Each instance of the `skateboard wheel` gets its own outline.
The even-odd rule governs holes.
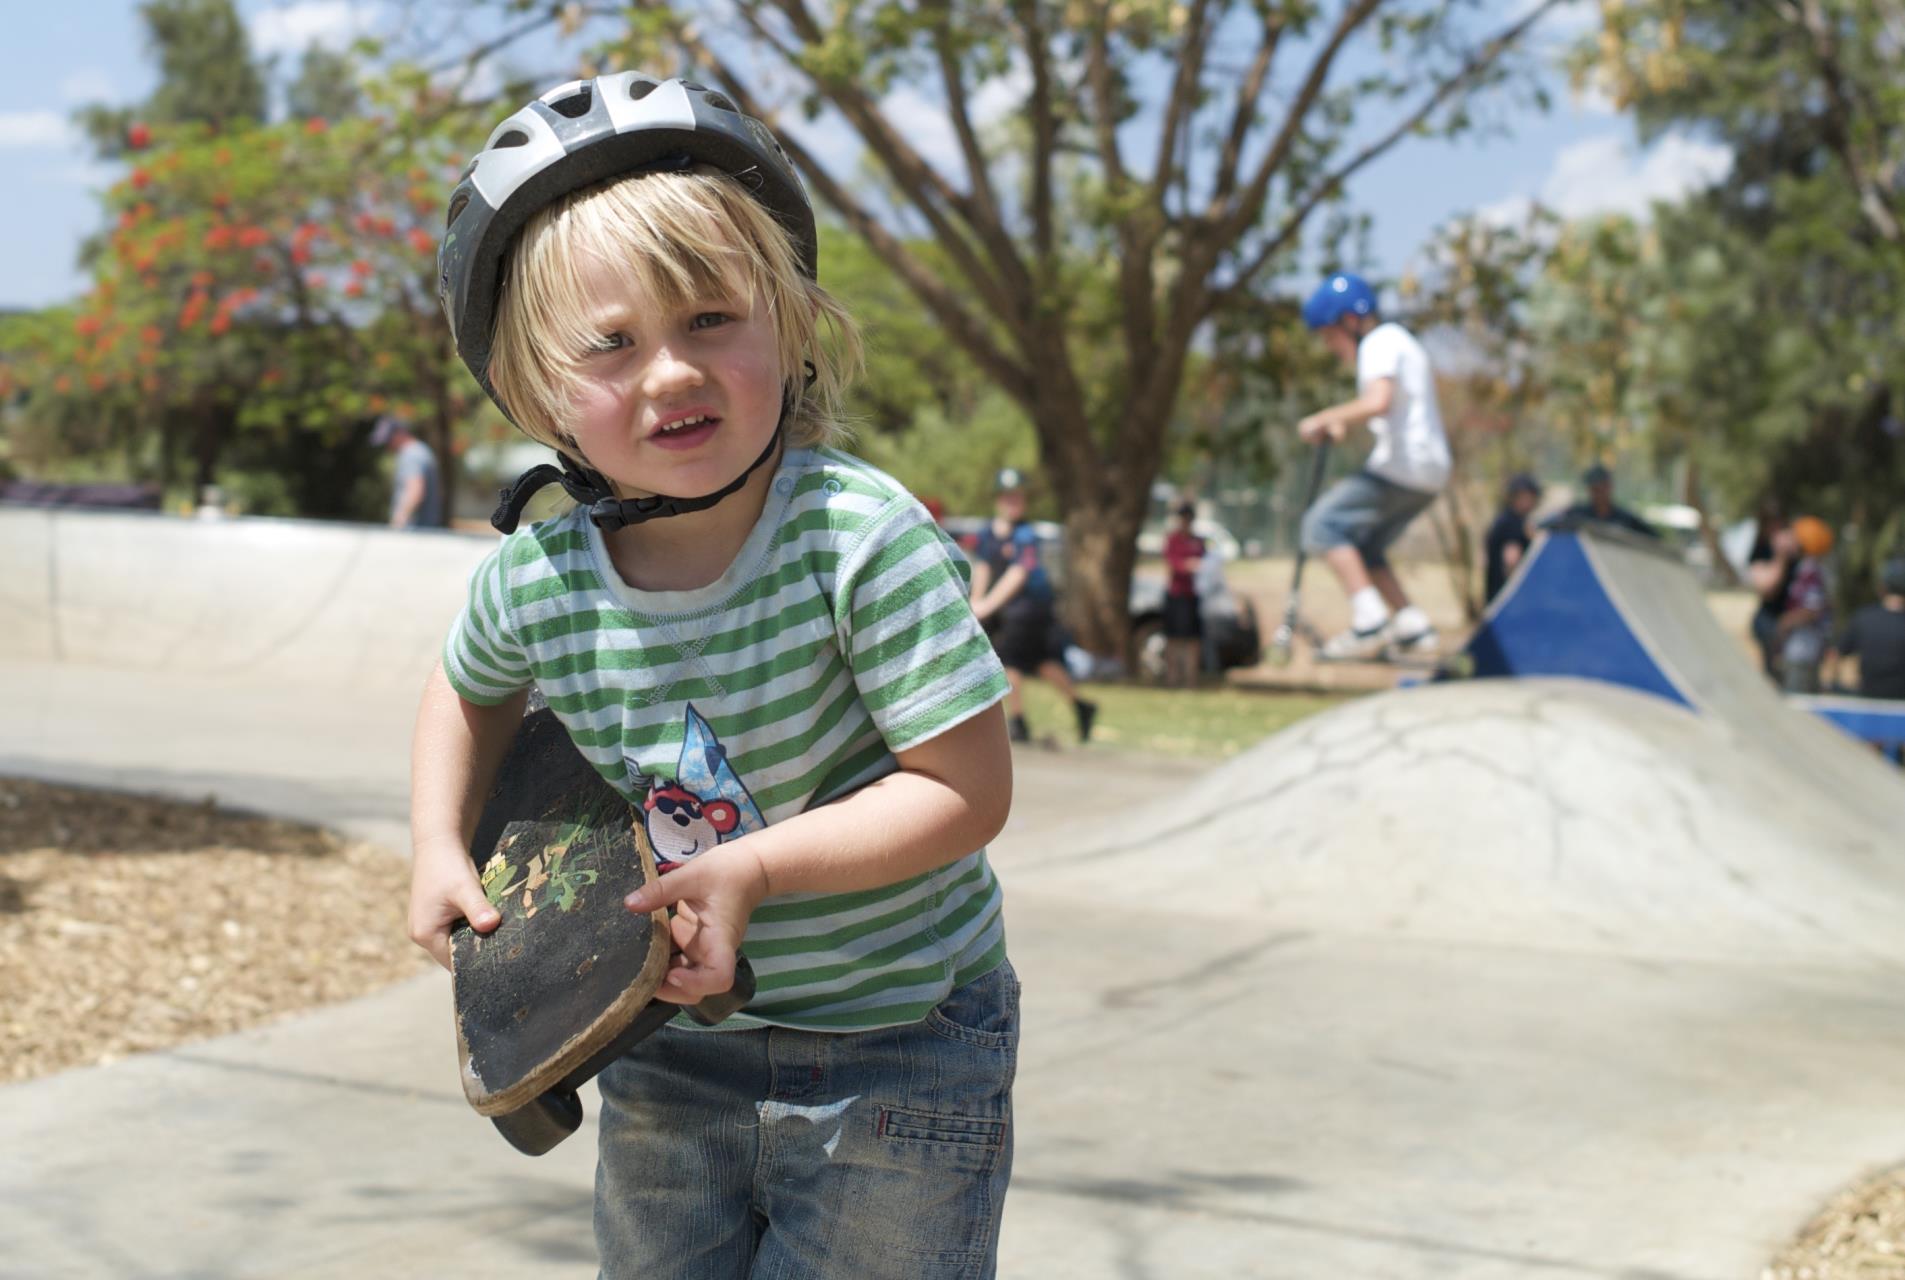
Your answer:
[[[526,1155],[538,1156],[546,1153],[579,1129],[584,1111],[579,1096],[572,1090],[552,1089],[516,1111],[493,1117],[494,1126],[512,1146]]]
[[[737,954],[734,982],[728,991],[706,997],[695,1005],[688,1006],[686,1011],[693,1020],[705,1026],[715,1026],[742,1008],[754,997],[756,986],[752,968],[745,956]]]

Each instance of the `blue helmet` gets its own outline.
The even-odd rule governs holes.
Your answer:
[[[1336,323],[1347,315],[1369,315],[1377,310],[1377,296],[1371,286],[1358,275],[1338,273],[1325,280],[1303,305],[1302,317],[1309,330],[1320,330]]]

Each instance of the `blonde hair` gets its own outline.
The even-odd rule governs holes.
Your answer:
[[[782,424],[789,447],[833,444],[850,433],[842,414],[842,395],[861,362],[859,330],[843,307],[802,271],[791,237],[771,213],[732,178],[710,169],[621,177],[571,194],[533,215],[517,238],[505,266],[488,378],[516,423],[533,439],[572,454],[572,393],[579,379],[584,355],[601,336],[590,323],[591,300],[581,288],[583,262],[592,259],[624,270],[626,282],[667,311],[713,297],[744,297],[767,310],[775,335],[784,394],[792,405]]]

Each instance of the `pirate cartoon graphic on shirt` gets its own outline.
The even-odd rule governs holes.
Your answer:
[[[660,871],[665,873],[720,843],[765,826],[765,822],[750,793],[728,762],[726,750],[704,718],[690,704],[685,711],[684,738],[674,781],[649,777],[647,794],[642,804],[644,825]]]

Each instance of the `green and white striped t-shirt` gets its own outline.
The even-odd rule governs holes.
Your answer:
[[[659,857],[685,856],[809,809],[898,769],[894,753],[930,739],[997,702],[1007,689],[1004,673],[968,605],[969,566],[921,505],[893,479],[856,458],[829,450],[789,450],[776,471],[762,515],[728,570],[711,585],[682,593],[631,589],[613,568],[600,533],[579,509],[511,535],[472,575],[470,597],[446,644],[444,666],[451,685],[467,701],[489,706],[534,683],[598,772],[638,804],[655,792],[646,820]],[[821,1030],[856,1030],[918,1021],[951,990],[995,968],[1005,956],[1000,890],[982,848],[934,872],[873,891],[769,897],[754,912],[744,944],[759,984],[755,1001],[726,1025],[767,1023]]]

